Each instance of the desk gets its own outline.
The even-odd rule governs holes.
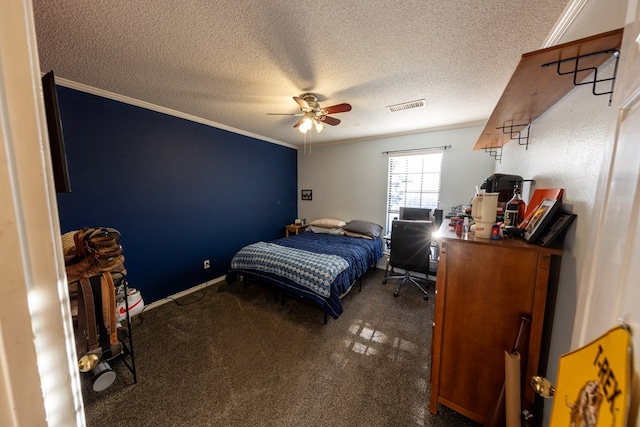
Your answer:
[[[527,314],[532,318],[526,349],[521,356],[523,409],[529,409],[534,401],[534,393],[527,380],[538,373],[539,359],[547,344],[542,342],[547,294],[552,269],[555,275],[560,263],[561,250],[531,244],[519,239],[504,239],[496,240],[477,238],[471,233],[466,236],[458,237],[445,220],[435,236],[440,242],[436,289],[432,350],[430,413],[436,414],[438,404],[442,404],[482,424],[486,423],[500,392],[504,378],[504,352],[512,350],[518,330],[520,313]],[[549,301],[553,301],[555,294],[549,294]]]
[[[291,224],[290,224],[285,226],[285,230],[286,236],[284,237],[289,237],[291,233],[298,235],[300,231],[304,231],[308,226],[309,225]]]

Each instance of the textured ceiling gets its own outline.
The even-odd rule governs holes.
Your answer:
[[[567,5],[568,0],[393,0],[356,1],[330,0],[319,2],[276,0],[181,1],[169,0],[110,1],[104,0],[33,0],[41,69],[66,80],[154,104],[275,141],[301,146],[304,136],[292,127],[299,117],[269,115],[265,113],[295,113],[300,111],[292,98],[308,91],[318,94],[322,107],[347,102],[354,110],[332,116],[343,121],[340,125],[326,128],[321,134],[310,132],[306,142],[317,143],[334,142],[485,121],[491,113],[523,53],[539,49]],[[426,108],[390,113],[386,106],[425,98]]]

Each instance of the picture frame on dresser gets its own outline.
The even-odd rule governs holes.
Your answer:
[[[525,228],[524,235],[525,240],[530,243],[536,243],[543,233],[552,222],[562,203],[558,200],[554,199],[544,198],[539,204],[531,213],[531,218],[528,222]]]
[[[578,215],[575,214],[560,212],[539,240],[540,245],[545,247],[548,246],[552,243],[562,234],[566,231],[569,226]]]

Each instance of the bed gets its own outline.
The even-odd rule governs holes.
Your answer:
[[[296,235],[267,242],[258,242],[244,247],[232,258],[231,267],[226,276],[226,282],[231,285],[240,277],[251,279],[273,286],[285,295],[292,295],[314,303],[324,311],[324,321],[327,322],[327,314],[337,319],[343,311],[341,299],[383,255],[383,244],[380,235],[381,227],[377,226],[372,233],[366,235],[347,231],[350,235],[339,234],[342,228],[332,233],[308,231]],[[318,227],[311,226],[309,230],[318,230]]]

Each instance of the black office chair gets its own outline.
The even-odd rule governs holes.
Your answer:
[[[433,220],[434,224],[433,225],[435,230],[438,230],[442,223],[443,219],[443,209],[434,209],[433,214]]]
[[[433,224],[429,221],[393,220],[391,229],[390,252],[389,264],[391,267],[390,271],[386,273],[382,284],[386,284],[388,279],[394,279],[399,278],[403,279],[394,292],[394,296],[398,296],[401,287],[410,282],[419,288],[424,294],[423,299],[428,300],[428,294],[426,289],[420,282],[428,284],[429,262],[431,247],[431,235],[433,231]],[[405,273],[401,275],[393,275],[395,268],[404,269]],[[411,274],[411,272],[425,274],[424,278],[416,276]]]

